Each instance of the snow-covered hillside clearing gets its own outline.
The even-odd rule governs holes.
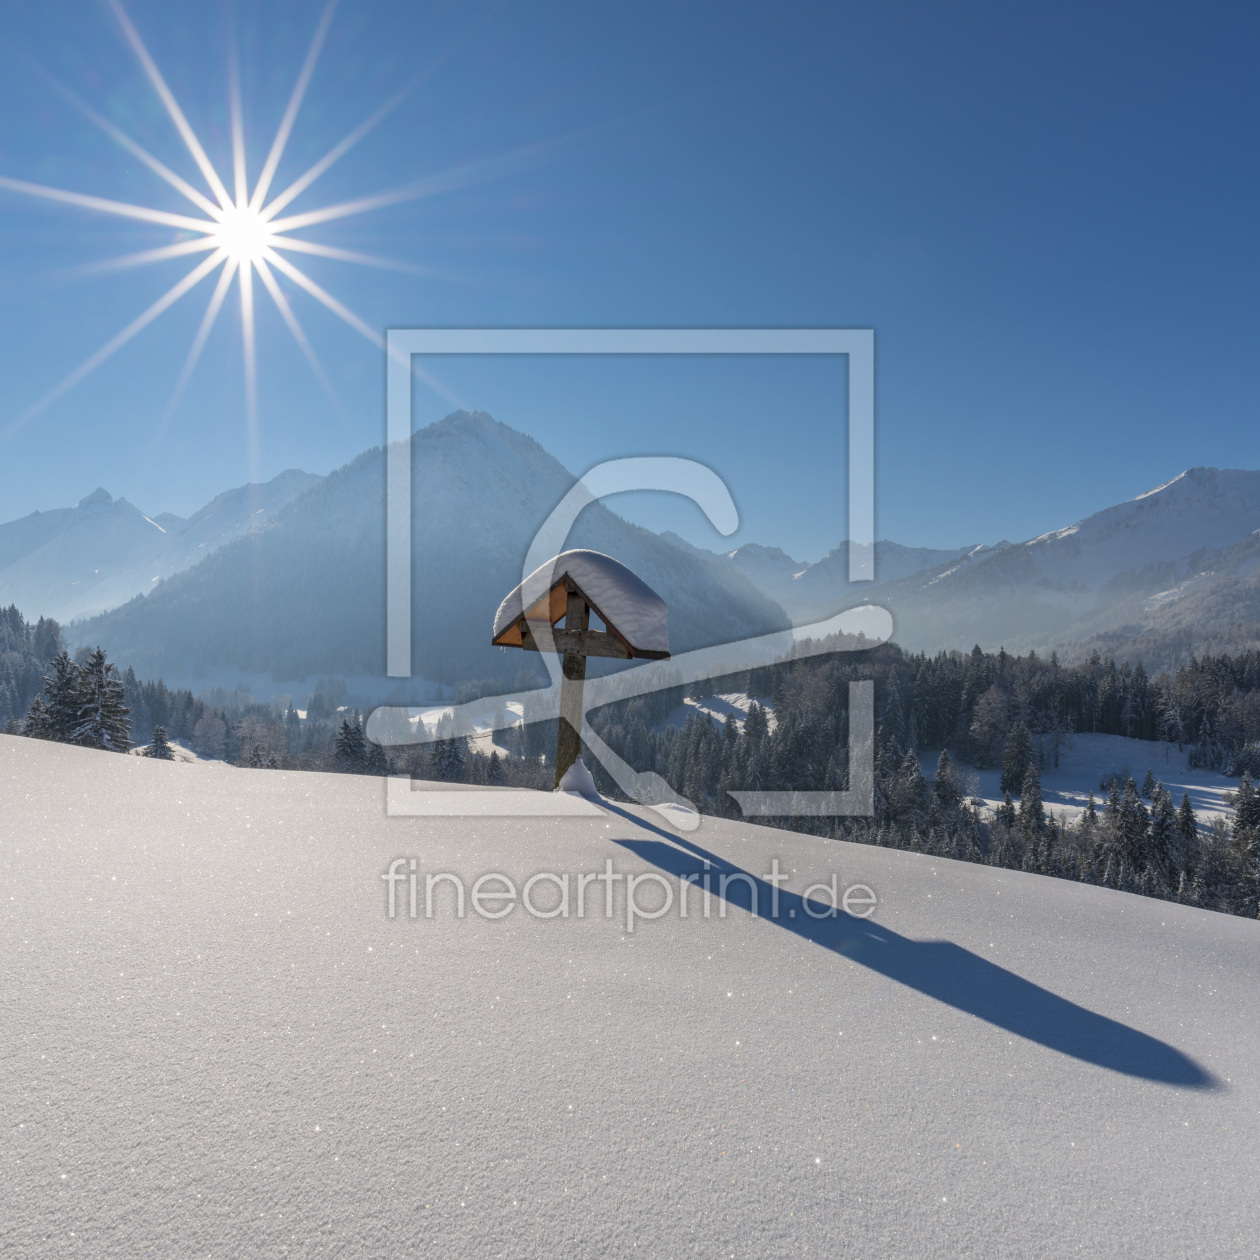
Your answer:
[[[685,839],[620,806],[570,818],[387,818],[379,779],[170,764],[0,736],[0,855],[6,911],[0,922],[0,1103],[5,1121],[3,1240],[18,1255],[588,1256],[1253,1256],[1260,1223],[1259,923],[1052,879],[708,819]],[[606,919],[603,885],[590,885],[582,917],[532,918],[518,903],[504,919],[453,915],[454,888],[439,884],[434,918],[424,918],[424,873],[509,874],[518,892],[533,873],[602,873],[609,861],[617,874],[660,875],[676,893],[670,912],[626,931],[624,879]],[[678,877],[701,873],[706,855],[714,875],[787,873],[777,919],[741,907],[705,919],[699,891],[678,916]],[[799,894],[834,874],[879,895],[873,919],[810,919]],[[384,872],[401,857],[397,918],[388,918]],[[419,866],[419,917],[406,915],[408,858]],[[640,884],[638,905],[658,906],[661,885]],[[531,894],[547,909],[558,891],[544,883]]]
[[[1148,769],[1168,788],[1177,804],[1186,791],[1201,823],[1209,823],[1213,817],[1232,817],[1232,804],[1225,799],[1237,789],[1238,781],[1212,771],[1188,767],[1188,749],[1179,750],[1175,744],[1138,740],[1119,736],[1087,733],[1060,737],[1057,766],[1050,737],[1042,737],[1044,763],[1040,772],[1045,808],[1074,821],[1086,806],[1089,792],[1093,791],[1098,810],[1106,803],[1107,791],[1099,786],[1110,775],[1131,776],[1140,787]],[[1002,804],[1001,769],[980,769],[958,762],[969,795],[978,795],[990,809]],[[939,758],[938,752],[925,752],[920,755],[924,776],[931,781]]]
[[[753,702],[757,702],[765,710],[768,729],[773,732],[777,724],[770,697],[754,697],[742,692],[733,692],[698,698],[688,697],[668,714],[655,728],[660,733],[666,726],[683,727],[689,717],[707,716],[720,727],[728,716],[733,716],[740,731],[744,729],[744,723]]]

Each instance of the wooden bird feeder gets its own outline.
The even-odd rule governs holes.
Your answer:
[[[668,659],[667,609],[664,601],[628,568],[604,554],[587,550],[570,550],[547,562],[509,594],[497,612],[491,644],[534,651],[553,650],[562,656],[562,685],[555,776],[556,787],[579,756],[583,690],[587,657]],[[545,591],[525,609],[524,591]],[[592,613],[605,629],[591,629]],[[551,647],[540,646],[539,630],[544,642],[549,631]]]

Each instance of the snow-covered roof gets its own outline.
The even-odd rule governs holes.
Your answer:
[[[634,649],[650,652],[668,652],[667,607],[663,599],[625,565],[602,553],[583,548],[564,552],[542,565],[507,596],[496,613],[492,637],[496,639],[524,614],[523,599],[527,590],[535,602],[529,613],[540,621],[545,614],[543,603],[567,575],[579,587],[599,617],[627,640]],[[553,625],[564,615],[564,601],[550,602],[549,619]]]

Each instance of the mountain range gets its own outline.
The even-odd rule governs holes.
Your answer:
[[[898,643],[911,650],[981,647],[1058,653],[1066,662],[1098,649],[1160,670],[1193,653],[1260,647],[1260,472],[1193,468],[1151,491],[1027,542],[931,549],[876,542],[876,583],[849,584],[844,542],[817,563],[799,562],[777,548],[749,544],[722,554],[630,524],[600,504],[585,509],[568,543],[608,552],[638,572],[670,605],[671,645],[678,651],[808,622],[867,600],[892,610]],[[16,603],[27,615],[75,619],[66,636],[74,643],[100,643],[139,673],[185,682],[233,671],[285,680],[322,675],[384,675],[384,449],[375,448],[324,478],[292,470],[267,483],[228,491],[191,517],[153,516],[100,489],[74,507],[35,514],[0,527],[0,604]],[[514,675],[529,659],[488,646],[488,627],[500,597],[519,581],[526,549],[541,522],[573,483],[573,476],[534,440],[478,412],[458,412],[417,433],[413,441],[413,664],[415,675],[443,682]]]
[[[797,562],[778,549],[749,544],[723,556],[702,552],[741,571],[800,624],[866,599],[893,612],[898,643],[914,652],[967,647],[975,643],[988,650],[1056,652],[1067,662],[1096,650],[1160,668],[1171,668],[1194,652],[1240,650],[1260,646],[1260,472],[1194,468],[1135,498],[1107,508],[1069,526],[1020,543],[1001,542],[949,550],[915,549],[886,541],[876,542],[876,583],[849,584],[847,546],[843,543],[814,565]]]
[[[125,499],[114,499],[103,487],[82,499],[76,507],[38,512],[0,526],[0,602],[64,621],[91,616],[116,607],[135,596],[150,591],[160,580],[191,568],[211,552],[270,519],[281,508],[320,482],[321,477],[290,469],[264,484],[243,486],[221,494],[187,520],[168,513],[150,517]]]
[[[71,629],[71,639],[103,644],[120,663],[132,664],[141,675],[192,680],[228,668],[283,680],[335,674],[380,678],[384,673],[385,450],[377,447],[330,474],[247,533],[219,547],[194,567],[157,583],[151,592]],[[488,644],[493,615],[502,597],[520,581],[527,549],[539,527],[573,483],[572,475],[534,440],[480,413],[458,412],[418,432],[413,439],[413,670],[416,676],[443,682],[513,676],[523,668],[537,670],[541,662]],[[568,543],[612,554],[640,575],[669,605],[671,648],[679,652],[787,627],[782,609],[731,566],[682,548],[594,503],[581,514]]]

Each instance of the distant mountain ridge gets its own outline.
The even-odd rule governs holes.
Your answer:
[[[1260,471],[1192,468],[1153,490],[1025,542],[935,549],[877,541],[875,583],[848,583],[848,547],[842,543],[816,563],[798,562],[780,549],[751,543],[722,554],[634,526],[598,504],[584,512],[569,541],[621,558],[668,599],[678,650],[823,618],[857,602],[877,602],[894,612],[896,640],[911,651],[1003,647],[1076,659],[1095,649],[1163,669],[1194,653],[1260,647]],[[291,471],[266,484],[225,492],[191,518],[151,517],[100,489],[72,508],[38,513],[0,527],[0,603],[16,603],[30,615],[73,616],[83,608],[116,606],[75,631],[78,639],[104,643],[143,672],[187,679],[218,668],[294,679],[311,673],[383,675],[384,452],[378,447],[325,478]],[[532,662],[493,654],[480,634],[502,595],[519,581],[523,556],[536,528],[575,480],[539,443],[481,413],[458,412],[416,434],[413,446],[415,673],[445,682],[512,672]]]
[[[1058,653],[1072,660],[1098,647],[1161,669],[1197,650],[1243,650],[1260,642],[1260,617],[1256,610],[1259,575],[1254,559],[1260,520],[1260,471],[1192,468],[1153,490],[1027,542],[979,548],[961,558],[879,585],[875,598],[895,612],[898,642],[917,651],[979,643],[981,647]]]
[[[876,542],[875,582],[849,584],[847,546],[842,543],[816,564],[798,562],[777,548],[749,544],[723,555],[700,552],[735,567],[801,625],[867,599],[893,612],[896,642],[911,650],[965,649],[975,643],[988,650],[1056,652],[1069,661],[1096,649],[1157,668],[1173,667],[1195,651],[1243,651],[1260,645],[1260,471],[1191,468],[1161,486],[1067,526],[1020,543],[1001,542],[949,550],[905,547],[886,540]]]
[[[50,616],[65,622],[107,611],[150,589],[161,580],[192,567],[214,550],[267,520],[288,503],[321,482],[320,476],[289,469],[265,484],[244,486],[222,493],[187,520],[168,513],[151,518],[125,499],[115,499],[101,487],[73,507],[37,513],[0,526],[0,606],[13,604],[33,616]]]
[[[845,606],[860,602],[868,596],[874,584],[868,582],[850,583],[848,545],[844,541],[815,563],[797,561],[778,548],[751,543],[723,555],[694,547],[671,531],[663,535],[671,542],[717,560],[722,560],[741,572],[752,584],[779,603],[796,625],[829,617]],[[875,570],[877,583],[884,583],[961,558],[978,549],[973,547],[953,549],[911,548],[885,539],[875,542]]]
[[[195,567],[158,584],[153,591],[75,629],[78,638],[107,646],[114,658],[143,674],[188,680],[228,667],[281,680],[329,674],[380,676],[384,674],[385,450],[375,447],[287,504],[262,526],[224,545]],[[457,412],[415,434],[412,442],[413,562],[413,673],[443,683],[491,677],[513,678],[520,669],[542,670],[535,656],[490,647],[490,629],[497,604],[521,579],[525,554],[538,528],[573,484],[574,477],[535,441],[479,412]],[[595,503],[582,512],[567,545],[600,550],[622,561],[665,598],[669,606],[670,643],[675,652],[784,628],[789,622],[780,608],[731,567],[681,548]]]

